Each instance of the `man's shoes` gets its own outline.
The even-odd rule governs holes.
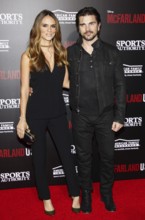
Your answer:
[[[89,190],[82,190],[82,195],[81,208],[82,212],[88,214],[92,211],[92,204],[91,191]]]
[[[103,197],[102,195],[102,200],[104,203],[106,210],[110,211],[111,212],[115,212],[116,211],[116,207],[114,202],[112,196],[105,196]]]

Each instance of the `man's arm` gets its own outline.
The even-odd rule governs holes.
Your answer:
[[[114,88],[115,102],[114,123],[116,123],[111,126],[113,126],[113,130],[116,129],[118,130],[120,126],[124,124],[125,113],[126,107],[126,89],[124,73],[123,69],[123,65],[121,60],[120,55],[118,51],[116,51],[115,61],[114,78]],[[121,125],[118,125],[119,124]]]
[[[124,125],[118,122],[113,122],[112,126],[112,130],[115,132],[118,132],[123,126]]]

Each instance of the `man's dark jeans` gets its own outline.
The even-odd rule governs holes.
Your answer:
[[[97,116],[83,115],[79,113],[72,112],[72,122],[74,143],[76,147],[77,156],[78,168],[79,175],[81,188],[85,190],[92,190],[92,144],[93,136],[95,135],[97,142],[99,152],[100,156],[100,189],[101,195],[107,196],[112,194],[112,187],[114,180],[114,133],[111,129],[113,121],[113,111],[109,111]]]

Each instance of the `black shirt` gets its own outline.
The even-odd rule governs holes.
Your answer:
[[[80,75],[80,94],[79,99],[80,97],[79,104],[80,112],[84,114],[97,115],[98,115],[98,102],[96,84],[96,80],[95,78],[97,73],[95,72],[94,67],[94,62],[96,63],[97,58],[96,55],[96,50],[94,49],[91,55],[88,53],[82,48],[82,56],[80,62],[79,77]]]

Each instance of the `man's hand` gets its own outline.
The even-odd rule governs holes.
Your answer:
[[[113,122],[112,126],[112,130],[115,132],[118,132],[123,126],[124,125],[118,122]]]

